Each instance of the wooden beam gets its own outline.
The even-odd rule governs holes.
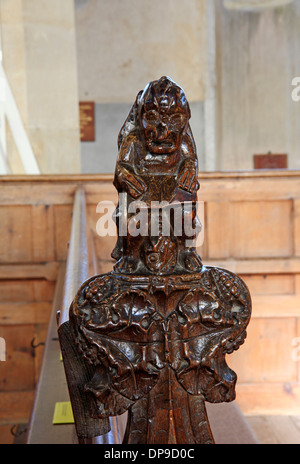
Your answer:
[[[34,398],[34,390],[28,391],[22,391],[4,392],[0,392],[0,423],[7,423],[7,419],[9,416],[9,420],[12,424],[19,423],[27,423],[31,411]]]
[[[51,311],[51,302],[17,302],[13,303],[0,303],[0,323],[2,326],[7,325],[12,325],[37,324],[48,324],[49,320],[49,316]]]
[[[76,346],[72,338],[69,327],[69,308],[80,287],[90,276],[89,258],[88,233],[86,218],[86,209],[84,189],[78,188],[76,191],[74,202],[72,224],[68,255],[66,266],[66,272],[64,288],[58,322],[58,333],[69,393],[72,406],[77,436],[80,443],[93,443],[93,440],[101,443],[105,443],[108,436],[109,443],[120,443],[121,439],[117,430],[117,424],[107,419],[95,419],[91,418],[90,409],[90,402],[84,393],[84,387],[86,382],[87,370],[92,375],[93,369],[86,366],[78,353]],[[91,261],[96,263],[95,258]]]
[[[52,175],[46,174],[42,174],[38,176],[34,175],[12,175],[0,176],[0,182],[10,183],[23,182],[29,183],[32,182],[51,182],[49,183],[58,182],[100,182],[107,181],[111,183],[113,179],[113,173],[106,174],[58,174]],[[291,170],[286,169],[282,170],[268,170],[256,171],[252,170],[238,171],[225,171],[203,172],[199,172],[199,180],[204,179],[226,179],[269,178],[296,178],[300,176],[300,170]]]
[[[27,444],[73,444],[74,424],[64,424],[57,426],[53,425],[52,421],[56,402],[69,401],[69,397],[66,384],[63,366],[60,357],[60,349],[57,335],[56,314],[57,310],[61,305],[64,281],[65,267],[63,264],[59,271],[48,331],[44,349],[43,361],[40,376],[35,395],[31,416],[28,427],[27,440]]]
[[[242,384],[238,382],[236,387],[237,393],[236,401],[244,414],[249,415],[274,415],[278,414],[285,415],[300,415],[300,384],[282,383],[260,383]]]
[[[234,259],[230,258],[217,260],[218,259],[204,261],[204,266],[215,266],[227,269],[238,274],[296,274],[300,273],[300,258],[294,257],[288,257],[286,258],[246,259]]]
[[[279,295],[256,295],[252,296],[252,306],[253,310],[252,314],[252,318],[282,318],[293,317],[297,318],[300,317],[300,295],[297,294],[293,295]]]
[[[0,264],[0,280],[7,280],[30,279],[45,279],[49,281],[55,281],[57,277],[60,263],[58,262],[49,262],[47,263],[40,263],[36,264],[32,263],[20,264]]]

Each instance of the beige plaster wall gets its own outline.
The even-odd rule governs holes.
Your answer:
[[[255,12],[234,10],[226,10],[222,0],[215,0],[216,5],[217,91],[218,159],[217,170],[253,169],[253,155],[270,152],[277,153],[288,153],[289,168],[300,169],[300,102],[292,101],[292,81],[295,76],[300,76],[300,1],[296,0],[284,6]]]
[[[99,103],[121,103],[133,101],[138,91],[144,88],[147,83],[164,75],[168,75],[185,89],[189,101],[203,101],[205,92],[206,34],[205,28],[206,0],[76,0],[76,27],[78,58],[79,96],[81,100],[89,99]]]
[[[289,154],[289,167],[300,169],[299,148],[300,102],[294,102],[291,97],[293,77],[300,76],[300,0],[295,0],[287,6],[258,12],[225,10],[223,0],[73,0],[0,0],[0,19],[4,64],[23,121],[42,172],[47,173],[80,172],[80,150],[78,120],[78,100],[94,100],[102,117],[101,137],[97,139],[98,146],[85,145],[83,154],[89,148],[93,171],[102,172],[104,158],[116,156],[116,139],[118,131],[136,94],[148,82],[166,73],[183,87],[190,102],[195,104],[193,129],[200,155],[200,169],[217,170],[252,169],[254,153],[284,152]],[[15,148],[8,133],[9,150],[13,155]]]
[[[23,13],[22,0],[0,0],[0,24],[1,42],[3,53],[3,63],[9,83],[15,99],[18,103],[18,107],[23,123],[26,124],[28,119],[27,106],[27,93],[26,70],[26,62],[24,36]]]
[[[78,109],[78,91],[75,32],[74,9],[74,0],[0,0],[0,15],[3,56],[3,64],[24,125],[27,132],[40,169],[42,173],[77,173],[81,171]],[[8,146],[8,151],[13,150],[13,146]]]

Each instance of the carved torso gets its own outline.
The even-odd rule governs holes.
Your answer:
[[[175,201],[191,201],[196,200],[198,186],[195,184],[191,192],[180,188],[178,184],[178,177],[182,169],[182,172],[186,163],[190,167],[194,165],[195,175],[197,168],[195,154],[192,150],[192,143],[188,136],[185,136],[182,144],[179,150],[169,155],[165,154],[158,155],[149,153],[142,142],[136,134],[130,134],[123,142],[121,147],[116,170],[114,184],[118,191],[122,192],[126,192],[135,199],[143,200],[147,203],[165,200],[170,202]],[[141,193],[136,190],[132,189],[132,184],[128,178],[128,172],[133,174],[136,178],[141,179],[145,186],[144,190]],[[125,175],[122,173],[126,171]]]

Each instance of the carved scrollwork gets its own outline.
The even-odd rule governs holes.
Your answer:
[[[201,396],[208,402],[232,401],[235,396],[236,375],[226,364],[225,355],[237,349],[244,341],[246,334],[245,330],[250,318],[251,310],[247,288],[240,279],[227,271],[211,268],[207,268],[192,281],[178,283],[170,288],[170,278],[160,278],[159,282],[149,278],[144,284],[144,289],[136,289],[136,284],[131,281],[124,282],[118,275],[107,275],[90,280],[81,290],[71,309],[73,325],[76,329],[75,338],[79,349],[85,359],[96,367],[95,375],[86,387],[86,391],[94,395],[97,402],[100,417],[119,414],[130,407],[133,403],[149,393],[156,384],[163,369],[167,366],[173,370],[180,385],[188,394]],[[112,404],[119,406],[113,410]],[[152,292],[146,291],[150,286]]]

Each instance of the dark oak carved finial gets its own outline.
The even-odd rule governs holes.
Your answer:
[[[224,269],[204,266],[196,250],[196,240],[201,228],[197,215],[198,171],[196,149],[189,123],[190,109],[183,90],[167,76],[158,80],[150,83],[138,95],[120,132],[118,140],[119,155],[116,166],[114,184],[119,194],[119,202],[114,215],[118,231],[118,239],[112,255],[116,262],[112,272],[94,277],[83,284],[70,307],[70,327],[74,342],[88,370],[84,394],[90,396],[90,414],[102,419],[128,411],[128,424],[123,443],[180,444],[214,443],[206,413],[205,401],[215,403],[235,400],[236,375],[226,364],[225,355],[237,350],[244,341],[251,312],[251,300],[247,287],[238,276]]]

